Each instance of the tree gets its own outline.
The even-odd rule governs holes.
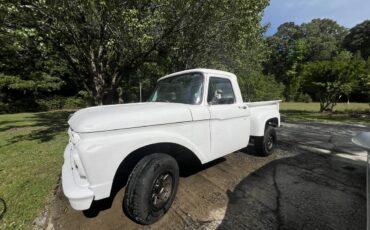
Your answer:
[[[335,56],[340,49],[343,38],[347,32],[345,28],[339,25],[335,21],[328,19],[315,19],[310,22],[299,25],[296,25],[292,22],[285,23],[281,25],[273,36],[267,38],[267,43],[271,52],[269,59],[264,65],[264,73],[275,75],[277,80],[285,85],[284,98],[289,101],[295,101],[300,99],[303,95],[300,75],[303,63],[310,61],[323,60],[328,60]]]
[[[305,55],[307,52],[307,45],[304,39],[300,39],[300,40],[295,41],[294,46],[290,51],[288,55],[288,59],[291,64],[290,69],[289,69],[285,72],[288,81],[286,87],[285,93],[285,97],[287,101],[298,101],[301,96],[302,92],[301,87],[301,81],[300,73],[302,65],[305,59]]]
[[[284,86],[282,83],[278,83],[273,76],[270,75],[266,76],[261,74],[255,73],[257,74],[250,74],[246,77],[239,77],[239,84],[242,94],[244,100],[248,101],[252,101],[273,100],[282,99],[283,96]]]
[[[363,95],[367,96],[367,101],[370,105],[370,57],[368,57],[366,64],[365,71],[363,72],[365,73],[360,76],[359,85],[358,90],[359,88],[360,93],[365,94]]]
[[[271,74],[275,75],[278,81],[286,85],[290,84],[289,83],[289,78],[285,75],[294,63],[291,63],[292,59],[289,57],[293,50],[296,46],[296,41],[302,38],[302,32],[300,26],[295,24],[292,22],[288,22],[279,26],[276,33],[266,39],[267,46],[269,47],[270,54],[269,58],[266,63],[264,63],[265,74]]]
[[[145,65],[157,68],[155,74],[174,69],[181,69],[199,66],[205,67],[218,66],[240,66],[237,60],[243,60],[234,56],[243,57],[256,47],[262,44],[262,35],[263,30],[260,25],[261,13],[267,4],[267,0],[261,1],[223,0],[213,1],[209,0],[197,1],[164,0],[148,1],[103,1],[78,1],[22,1],[15,4],[14,18],[21,17],[22,26],[34,29],[43,40],[47,44],[62,58],[66,60],[71,71],[90,93],[96,105],[115,103],[122,100],[123,91],[137,81],[137,75],[144,72],[140,70]]]
[[[365,60],[370,56],[370,20],[365,20],[365,21],[357,25],[350,29],[349,34],[344,38],[343,43],[343,47],[350,51],[354,53],[360,51],[362,56]]]
[[[51,55],[48,49],[44,45],[35,30],[27,28],[21,26],[17,27],[10,26],[10,15],[16,11],[11,4],[1,4],[0,9],[0,20],[2,23],[0,30],[0,112],[15,112],[36,110],[38,106],[36,102],[37,98],[47,95],[60,89],[65,82],[61,80],[61,76],[67,74],[63,68],[63,63],[56,61],[55,56]]]
[[[311,22],[302,24],[301,27],[303,34],[303,36],[306,41],[308,46],[308,50],[306,56],[306,60],[310,61],[323,60],[328,60],[334,57],[340,49],[343,40],[345,36],[348,32],[347,29],[339,25],[336,21],[329,19],[313,19]]]
[[[282,24],[279,28],[277,32],[274,36],[267,38],[267,43],[271,50],[270,60],[265,65],[266,74],[274,74],[279,82],[281,82],[285,85],[284,98],[288,101],[293,101],[297,100],[300,93],[300,81],[299,74],[301,63],[306,60],[307,43],[303,37],[303,32],[300,26],[296,25],[292,22]]]
[[[342,95],[349,95],[356,86],[361,75],[365,74],[365,62],[357,56],[353,56],[350,52],[343,51],[331,60],[307,62],[303,67],[302,76],[304,80],[304,86],[306,91],[320,100],[320,112],[330,111],[331,112]]]

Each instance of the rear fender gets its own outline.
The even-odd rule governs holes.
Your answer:
[[[258,111],[258,114],[252,114],[251,119],[251,136],[264,136],[264,134],[267,122],[272,119],[277,119],[277,121],[278,121],[276,126],[279,127],[280,125],[280,115],[278,111],[265,111],[267,112]]]

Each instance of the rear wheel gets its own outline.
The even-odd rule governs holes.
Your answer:
[[[157,154],[152,154],[145,157],[138,162],[131,174],[126,189],[123,204],[126,214],[134,221],[141,224],[152,224],[158,220],[167,212],[175,198],[177,190],[179,177],[179,170],[178,165],[175,159],[167,154],[155,153]]]
[[[274,128],[270,126],[267,126],[266,130],[265,128],[265,133],[263,137],[255,137],[254,140],[254,144],[256,152],[261,155],[264,156],[270,155],[273,151],[276,144],[277,138],[276,132]]]

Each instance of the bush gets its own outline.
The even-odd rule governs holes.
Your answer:
[[[5,113],[9,113],[9,105],[6,103],[0,102],[0,114]]]
[[[300,93],[297,98],[297,102],[303,102],[308,103],[312,102],[312,99],[308,94]]]
[[[36,101],[40,109],[41,110],[45,111],[52,110],[58,110],[63,108],[64,104],[65,98],[64,98],[60,96],[53,96],[51,97],[50,97],[42,99],[37,99]]]
[[[68,97],[70,98],[66,98],[63,108],[64,109],[76,109],[84,107],[88,106],[87,105],[86,101],[84,99],[77,97]]]
[[[0,114],[11,113],[29,112],[33,112],[38,111],[38,106],[34,100],[32,100],[34,99],[29,97],[25,97],[21,100],[15,100],[3,102],[0,102]]]
[[[10,113],[29,112],[47,111],[51,110],[72,109],[77,109],[89,106],[88,99],[84,98],[82,94],[77,96],[69,97],[55,96],[47,97],[43,98],[35,99],[28,97],[26,97],[21,100],[16,100],[9,102],[0,102],[0,114]]]
[[[239,82],[243,97],[244,100],[249,101],[258,101],[273,100],[282,99],[283,97],[284,85],[283,85],[275,80],[274,76],[270,75],[255,74],[244,78],[239,78]]]
[[[50,97],[41,99],[37,99],[36,101],[39,107],[39,110],[46,111],[52,110],[69,109],[76,109],[84,107],[88,106],[87,105],[86,101],[82,98],[77,96],[78,97],[67,97],[57,96],[54,96]]]

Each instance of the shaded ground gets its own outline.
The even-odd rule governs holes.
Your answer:
[[[299,121],[303,121],[312,122],[310,121],[332,122],[343,123],[343,122],[363,124],[370,125],[370,109],[361,111],[362,110],[350,111],[337,111],[330,113],[321,113],[317,111],[319,110],[313,111],[308,111],[302,110],[299,106],[300,110],[281,110],[282,119],[288,122]]]
[[[280,141],[276,152],[270,157],[261,157],[254,155],[252,148],[231,154],[209,165],[199,168],[191,175],[181,178],[176,199],[170,211],[158,222],[150,226],[142,226],[134,223],[125,216],[122,210],[123,189],[118,193],[111,204],[93,215],[72,210],[60,189],[57,193],[56,199],[50,211],[50,228],[61,229],[366,229],[366,168],[363,161],[364,153],[350,144],[350,137],[359,131],[368,130],[367,127],[344,126],[298,123],[300,124],[287,124],[279,130]],[[326,154],[320,154],[310,146],[321,147],[328,146]]]

